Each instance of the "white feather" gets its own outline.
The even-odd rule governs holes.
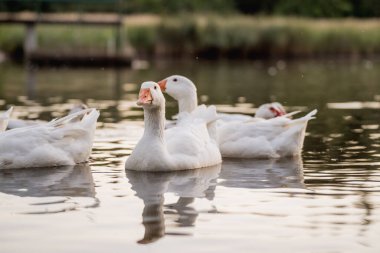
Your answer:
[[[0,115],[0,132],[1,132],[5,131],[9,122],[9,119],[13,109],[13,107],[12,107],[7,110],[7,111]]]

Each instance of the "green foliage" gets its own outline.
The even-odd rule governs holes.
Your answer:
[[[26,10],[41,12],[70,12],[74,11],[97,12],[111,12],[134,13],[165,13],[194,12],[228,12],[233,10],[233,0],[37,0],[33,1],[23,0],[0,0],[0,11],[15,12]]]
[[[154,54],[155,44],[158,39],[158,35],[156,26],[136,25],[138,26],[133,26],[125,28],[125,32],[128,36],[128,40],[131,45],[139,54],[148,56]]]
[[[104,53],[107,49],[108,44],[112,44],[114,39],[114,31],[112,28],[104,27],[87,27],[58,25],[60,26],[37,26],[38,42],[40,48],[47,52],[72,52],[73,49],[84,53],[90,53],[95,52],[100,53]]]
[[[238,12],[239,13],[294,16],[319,17],[380,17],[380,0],[37,0],[33,1],[27,0],[0,0],[0,11],[17,12],[27,10],[41,12],[112,12],[128,14],[131,13],[150,13],[176,15],[182,13],[216,13],[221,14]]]
[[[291,1],[287,0],[280,0],[274,8],[274,12],[279,14],[292,15],[304,16],[315,17],[341,17],[349,15],[352,11],[352,6],[350,0],[293,0]]]
[[[189,16],[182,16],[180,23],[177,18],[164,19],[158,27],[158,34],[160,35],[158,38],[159,54],[169,54],[173,55],[184,54],[193,54],[198,47],[199,41],[199,26],[196,19]]]
[[[352,5],[353,7],[351,16],[360,17],[380,17],[380,1],[378,0],[351,0]]]
[[[235,8],[238,12],[253,14],[264,14],[269,15],[278,14],[288,16],[324,17],[344,17],[348,16],[355,17],[380,17],[380,1],[376,0],[264,0],[266,1],[258,0],[234,0]]]
[[[18,49],[18,48],[22,48],[24,36],[24,27],[19,25],[0,25],[0,50],[7,52],[12,52]]]
[[[127,12],[141,12],[162,13],[177,14],[180,12],[201,12],[205,11],[208,12],[227,12],[233,9],[233,4],[231,0],[174,0],[134,0],[132,1],[128,0],[124,0],[124,5]]]

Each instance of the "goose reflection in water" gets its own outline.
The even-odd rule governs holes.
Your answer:
[[[218,181],[218,185],[229,187],[242,188],[254,188],[258,189],[263,188],[305,188],[303,174],[303,165],[301,157],[293,157],[289,158],[266,160],[236,159],[223,159],[222,169]]]
[[[132,187],[138,197],[144,201],[144,208],[142,213],[145,230],[144,237],[138,243],[143,244],[152,243],[167,234],[185,235],[178,233],[171,233],[165,232],[165,216],[169,216],[174,215],[179,217],[175,221],[178,226],[185,227],[193,226],[198,215],[198,211],[193,207],[189,205],[194,202],[195,198],[204,198],[210,201],[213,200],[216,181],[222,165],[218,165],[210,167],[186,171],[164,172],[148,172],[126,171],[126,175]],[[179,197],[176,203],[164,205],[165,198],[164,193],[174,193]]]
[[[79,206],[82,207],[94,207],[98,206],[98,201],[95,197],[95,187],[89,164],[79,164],[74,166],[63,166],[51,168],[36,168],[5,170],[0,170],[0,193],[22,197],[34,197],[39,199],[33,199],[33,206],[42,205],[43,210],[42,213],[59,212],[74,209]],[[72,201],[72,197],[87,197],[76,201]],[[61,207],[53,207],[60,202]],[[46,197],[50,198],[46,202]],[[34,211],[30,213],[40,213]],[[40,203],[42,200],[43,204]]]

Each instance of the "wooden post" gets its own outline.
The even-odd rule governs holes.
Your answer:
[[[26,24],[26,32],[24,40],[24,52],[25,56],[31,55],[29,54],[33,52],[37,49],[37,38],[35,26],[35,23],[31,22]]]
[[[117,57],[121,57],[122,51],[122,40],[121,42],[122,37],[123,19],[122,10],[123,12],[123,2],[122,0],[118,0],[116,4],[118,11],[117,10],[118,14],[117,18],[118,20],[116,27],[115,40],[115,52]]]
[[[121,27],[122,27],[121,23],[120,23],[116,25],[115,38],[115,54],[116,56],[120,56],[121,54]]]

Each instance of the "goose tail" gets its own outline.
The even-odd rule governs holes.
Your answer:
[[[314,109],[314,110],[310,112],[306,115],[300,118],[293,120],[292,121],[289,125],[289,126],[301,124],[307,123],[309,120],[314,119],[315,119],[315,115],[317,114],[317,109]]]
[[[52,127],[57,128],[57,127],[61,127],[70,123],[79,122],[83,123],[86,125],[88,121],[87,118],[89,118],[89,115],[95,115],[99,116],[99,114],[96,109],[92,108],[88,108],[90,109],[85,109],[75,113],[70,114],[62,118],[56,119],[53,120],[48,123],[47,124]]]
[[[5,112],[1,115],[0,116],[0,132],[5,131],[8,125],[8,122],[11,114],[13,110],[13,107],[10,108]]]

